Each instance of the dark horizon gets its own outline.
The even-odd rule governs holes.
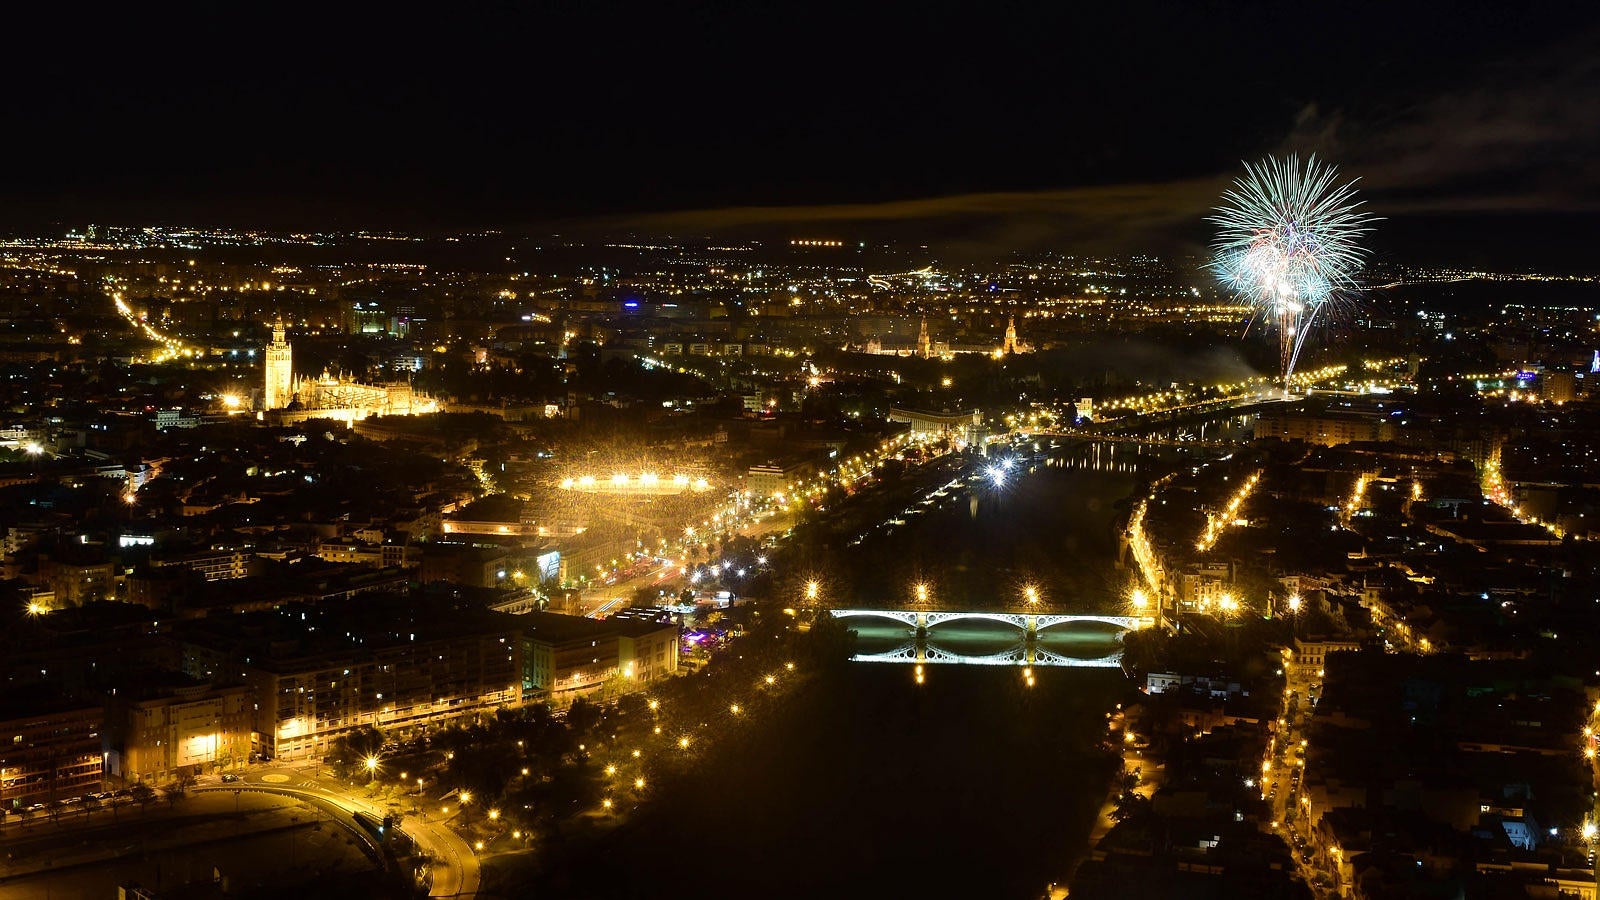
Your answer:
[[[1318,153],[1358,179],[1371,210],[1387,220],[1372,238],[1377,255],[1428,263],[1592,271],[1581,236],[1600,221],[1600,66],[1587,50],[1600,42],[1600,14],[1587,10],[1527,12],[1482,2],[1441,17],[1424,4],[1237,12],[1153,4],[1084,11],[1018,4],[976,11],[940,4],[916,12],[748,6],[693,12],[622,6],[590,9],[496,8],[444,19],[335,13],[265,18],[249,10],[211,10],[203,17],[102,16],[90,24],[38,21],[34,34],[72,39],[31,41],[0,64],[21,90],[11,115],[19,125],[0,153],[0,228],[42,228],[56,223],[169,224],[323,230],[370,228],[667,234],[797,233],[813,228],[952,244],[960,253],[1042,249],[1176,253],[1205,244],[1204,213],[1243,161],[1278,152]]]

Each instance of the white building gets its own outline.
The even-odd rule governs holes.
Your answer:
[[[286,338],[284,325],[280,321],[273,324],[273,340],[267,347],[265,353],[265,379],[264,408],[269,409],[280,409],[289,405],[293,398],[292,349]]]

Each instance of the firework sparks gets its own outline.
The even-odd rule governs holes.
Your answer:
[[[1211,266],[1230,289],[1253,306],[1253,320],[1269,321],[1278,329],[1283,380],[1286,390],[1306,337],[1327,305],[1353,288],[1366,253],[1359,241],[1376,219],[1358,208],[1353,181],[1340,184],[1338,169],[1310,157],[1303,166],[1296,156],[1283,159],[1269,158],[1258,164],[1246,164],[1246,175],[1235,182],[1210,220],[1219,226]]]

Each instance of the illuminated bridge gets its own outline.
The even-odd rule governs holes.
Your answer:
[[[1157,622],[1152,616],[1127,616],[1092,614],[1044,614],[991,611],[946,611],[835,609],[829,612],[837,619],[890,620],[903,628],[903,640],[890,649],[855,654],[853,661],[922,664],[941,664],[1100,667],[1120,667],[1122,658],[1121,637],[1125,632],[1153,626]],[[1087,623],[1108,626],[1115,629],[1114,644],[1098,655],[1080,656],[1058,651],[1065,648],[1044,645],[1040,638],[1045,631],[1076,623]],[[958,635],[941,636],[939,627],[959,622],[996,623],[1012,628],[1010,645],[997,649],[991,645],[978,652],[961,652],[955,648],[963,641]]]

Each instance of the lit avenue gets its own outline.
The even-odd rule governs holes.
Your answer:
[[[1526,13],[1490,5],[1251,9],[1239,4],[929,6],[915,13],[737,2],[703,10],[623,3],[315,12],[42,9],[15,23],[0,170],[0,900],[280,898],[861,898],[1405,900],[1597,900],[1600,794],[1600,178],[1600,16],[1587,7]]]

